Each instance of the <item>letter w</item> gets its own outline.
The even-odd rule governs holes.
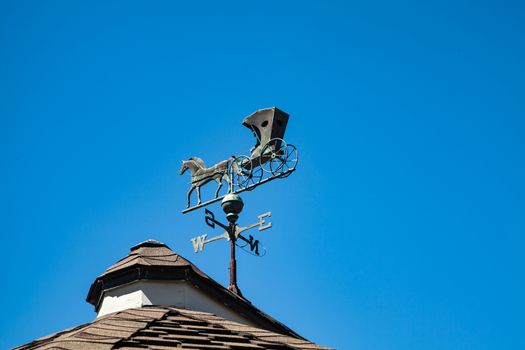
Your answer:
[[[206,242],[207,233],[203,235],[199,236],[191,239],[191,243],[193,244],[194,252],[197,253],[199,252],[197,251],[203,251],[204,245]]]

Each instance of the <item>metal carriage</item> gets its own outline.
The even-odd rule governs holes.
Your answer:
[[[294,171],[298,160],[298,155],[297,148],[284,140],[284,136],[289,117],[287,113],[275,107],[259,110],[248,116],[243,120],[243,125],[251,130],[256,140],[256,145],[250,149],[250,156],[241,155],[233,158],[230,174],[232,186],[243,189],[252,189],[264,179],[272,179],[278,177],[287,177]]]

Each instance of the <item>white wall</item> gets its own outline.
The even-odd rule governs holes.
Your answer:
[[[115,312],[131,308],[141,307],[147,305],[173,306],[211,313],[229,320],[252,326],[256,325],[224,305],[216,301],[198,289],[183,281],[136,281],[128,284],[104,291],[102,304],[96,317],[100,317]]]

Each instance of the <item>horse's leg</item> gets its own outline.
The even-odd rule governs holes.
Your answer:
[[[196,187],[198,201],[197,205],[200,205],[201,204],[200,189],[200,184],[197,186]]]
[[[190,205],[190,198],[191,194],[195,188],[194,184],[193,186],[192,184],[187,194],[187,206],[189,209]]]
[[[215,194],[215,198],[218,198],[219,192],[222,186],[222,176],[218,177],[217,177],[214,179],[218,182],[218,186]]]
[[[226,172],[224,173],[223,173],[220,179],[222,185],[222,181],[225,181],[228,187],[228,193],[232,192],[230,177],[228,173]]]

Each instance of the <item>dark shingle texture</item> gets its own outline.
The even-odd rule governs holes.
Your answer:
[[[147,241],[131,248],[131,253],[107,269],[99,278],[123,269],[134,266],[158,266],[191,267],[198,271],[203,275],[205,275],[190,262],[174,252],[167,246],[161,243],[152,241]]]
[[[86,300],[95,306],[97,312],[102,301],[104,290],[139,280],[183,280],[194,286],[217,302],[229,308],[234,312],[249,320],[258,327],[289,336],[296,337],[301,337],[292,330],[255,307],[249,300],[228,290],[208,276],[189,261],[171,250],[167,245],[153,240],[148,240],[131,248],[128,255],[111,266],[95,280],[90,289]]]
[[[209,313],[171,307],[163,307],[154,306],[130,309],[101,317],[91,323],[57,333],[34,341],[14,349],[19,350],[39,349],[86,350],[97,350],[120,349],[134,350],[141,349],[161,350],[176,349],[228,349],[235,350],[270,349],[281,350],[304,349],[329,349],[299,338],[284,335],[230,321]]]

